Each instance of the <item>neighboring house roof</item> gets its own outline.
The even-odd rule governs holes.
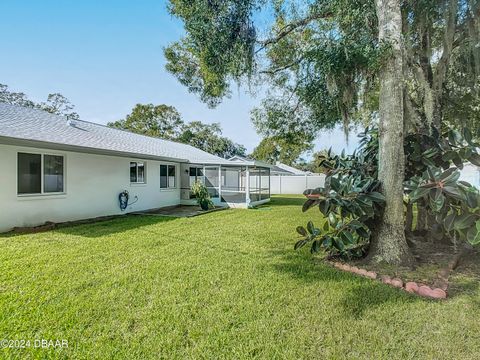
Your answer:
[[[288,176],[297,175],[293,173],[275,165],[271,167],[271,174],[274,175],[290,175]]]
[[[67,117],[55,115],[41,110],[0,103],[0,143],[17,144],[28,146],[32,146],[111,155],[158,159],[203,164],[232,164],[232,162],[196,148],[189,145],[142,135],[135,134],[124,130],[115,129],[102,125],[85,121],[77,120],[68,121]]]
[[[297,169],[291,166],[289,166],[280,162],[276,162],[276,167],[284,171],[286,171],[294,175],[309,175],[310,173]]]
[[[234,156],[228,159],[230,162],[239,164],[240,165],[244,165],[255,166],[273,168],[272,165],[269,164],[265,162],[244,157],[237,155]]]
[[[296,175],[315,175],[312,173],[303,171],[287,165],[277,161],[276,165],[271,165],[261,161],[251,159],[237,155],[235,155],[229,159],[229,161],[249,164],[252,165],[254,164],[258,166],[266,166],[270,167],[270,174],[273,175],[291,175],[289,176]]]

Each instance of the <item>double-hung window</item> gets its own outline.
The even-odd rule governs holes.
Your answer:
[[[58,193],[64,193],[64,157],[60,155],[25,153],[19,152],[17,155],[17,191],[18,195],[36,195]]]
[[[176,186],[176,169],[175,165],[160,165],[160,188],[164,189],[169,188],[175,188]]]
[[[144,162],[130,162],[130,182],[134,184],[136,183],[140,184],[144,184],[146,182],[145,179],[146,170],[145,172],[146,167]]]
[[[202,183],[204,182],[203,169],[204,168],[198,167],[190,167],[189,170],[189,183],[190,187],[197,181],[201,181]]]

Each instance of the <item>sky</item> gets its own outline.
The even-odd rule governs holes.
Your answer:
[[[26,93],[33,101],[44,101],[49,93],[59,92],[70,100],[82,119],[103,124],[123,118],[138,103],[168,104],[177,108],[185,121],[219,122],[222,126],[224,135],[252,150],[261,141],[250,120],[250,110],[262,100],[234,86],[232,96],[215,109],[210,109],[166,71],[163,48],[181,37],[184,32],[181,22],[167,12],[166,0],[144,0],[140,1],[114,0],[56,0],[0,0],[0,34],[2,34],[0,56],[0,83],[5,84],[13,91]],[[354,136],[347,146],[341,130],[321,134],[314,145],[317,150],[331,147],[339,153],[344,146],[351,152],[356,145]]]

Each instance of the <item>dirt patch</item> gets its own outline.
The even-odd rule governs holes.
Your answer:
[[[460,250],[456,248],[453,244],[445,242],[434,242],[417,237],[410,240],[412,253],[416,261],[414,268],[395,267],[383,264],[367,264],[363,261],[351,261],[350,264],[360,266],[368,270],[387,275],[393,278],[399,278],[406,282],[415,282],[433,286],[438,284],[439,277],[439,273],[447,267],[454,257],[456,252]],[[449,297],[457,293],[476,290],[480,283],[480,254],[478,250],[472,250],[465,254],[460,260],[457,267],[451,272],[448,281],[448,289]]]
[[[56,225],[55,223],[51,222],[46,222],[45,224],[37,226],[31,227],[14,227],[11,232],[15,234],[20,234],[37,233],[49,231],[55,229]]]

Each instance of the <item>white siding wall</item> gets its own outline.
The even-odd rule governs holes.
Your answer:
[[[325,179],[325,175],[319,175],[317,176],[271,176],[270,185],[271,183],[271,194],[301,194],[307,189],[312,189],[324,186]]]
[[[180,164],[165,162],[109,156],[57,151],[43,149],[0,145],[0,196],[2,207],[0,211],[0,232],[7,231],[16,226],[33,226],[42,224],[46,221],[58,222],[76,220],[108,215],[121,214],[118,202],[118,194],[124,190],[128,190],[130,194],[130,202],[134,202],[134,197],[138,195],[138,202],[128,207],[125,213],[162,207],[180,203]],[[17,196],[17,152],[58,154],[65,156],[65,195],[26,196],[22,197]],[[160,163],[177,165],[176,189],[160,189],[159,167]],[[146,162],[146,184],[130,184],[129,162],[138,160]]]

